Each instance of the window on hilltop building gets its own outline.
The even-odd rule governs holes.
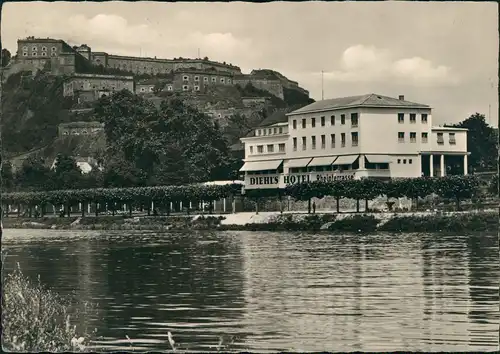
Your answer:
[[[302,128],[305,129],[306,127],[306,119],[302,119]]]
[[[228,84],[231,83],[231,79],[228,78],[227,81]]]
[[[423,123],[427,123],[428,116],[426,115],[428,114],[421,114],[421,122]]]
[[[208,82],[208,77],[204,77],[203,80],[204,82]]]
[[[51,51],[55,51],[58,49],[56,47],[52,47],[51,50]]]
[[[411,112],[409,116],[410,116],[409,120],[410,118],[410,123],[413,124],[417,123],[416,122],[416,114],[412,113]]]
[[[223,83],[225,82],[225,79],[224,78],[220,78],[220,82]]]
[[[284,133],[283,132],[283,128],[281,127],[279,127],[278,132],[280,134]]]
[[[28,49],[28,47],[27,46],[23,46],[23,51],[27,51]]]
[[[194,81],[199,81],[199,76],[195,76],[194,79]]]
[[[211,80],[212,82],[216,82],[217,80],[217,78],[216,77],[212,77]]]
[[[398,123],[404,123],[404,113],[398,113]]]
[[[198,86],[194,86],[194,90],[196,91],[200,91],[200,87]]]
[[[32,49],[32,51],[37,51],[38,48],[35,46],[33,46]]]
[[[43,51],[47,51],[47,47],[44,46],[40,49]]]
[[[312,142],[312,149],[316,149],[316,136],[312,136],[311,138]]]
[[[410,142],[412,143],[416,143],[416,132],[410,132]]]
[[[23,56],[28,56],[28,53],[27,52],[23,52]]]
[[[404,143],[404,132],[398,132],[398,142],[400,143]]]
[[[341,133],[341,147],[345,147],[346,143],[346,135],[345,133]]]
[[[345,114],[341,114],[341,124],[344,125],[345,123]]]
[[[326,145],[326,137],[325,135],[321,135],[321,149],[325,149]]]
[[[277,134],[277,128],[273,128],[273,134]]]
[[[296,151],[297,149],[297,139],[295,136],[293,139],[293,150]]]
[[[427,143],[428,141],[428,133],[424,132],[421,134],[422,142],[423,143]]]
[[[183,91],[187,91],[189,88],[189,86],[185,85],[183,87]]]
[[[183,80],[186,81],[190,80],[189,79],[189,77],[187,76],[183,76]]]
[[[37,56],[37,52],[33,52],[32,55],[33,56]]]
[[[358,146],[358,136],[359,138],[358,132],[353,132],[351,133],[351,137],[352,145],[353,147]]]
[[[46,56],[48,54],[46,52],[42,52],[41,54],[42,56]]]
[[[54,52],[52,52],[51,55],[53,57],[55,57],[57,54]]]

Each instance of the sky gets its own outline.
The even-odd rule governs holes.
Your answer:
[[[55,2],[5,3],[2,9],[1,33],[2,45],[14,54],[17,49],[16,39],[30,36],[62,39],[72,45],[87,43],[94,51],[103,51],[114,54],[166,58],[200,56],[237,65],[246,73],[254,69],[265,68],[277,70],[310,91],[311,97],[317,100],[324,99],[373,93],[396,97],[403,94],[407,100],[430,105],[433,109],[433,121],[435,125],[460,122],[476,112],[484,114],[491,125],[498,126],[498,7],[496,3],[466,2],[279,2],[258,4],[241,2],[227,3],[160,3],[141,1],[140,3],[126,2]]]

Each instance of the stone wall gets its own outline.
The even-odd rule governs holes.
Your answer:
[[[70,123],[63,123],[58,126],[58,133],[59,137],[71,135],[92,135],[97,134],[104,131],[104,124],[99,122],[72,122]]]

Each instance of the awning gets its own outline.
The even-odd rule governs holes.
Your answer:
[[[311,167],[318,166],[331,166],[337,157],[338,156],[328,156],[324,157],[316,157],[309,163],[308,167],[313,166]]]
[[[360,155],[346,155],[344,156],[340,156],[335,160],[333,164],[336,165],[350,165],[354,163],[359,156]]]
[[[240,170],[241,171],[256,171],[273,170],[277,170],[283,161],[284,160],[271,160],[267,161],[258,161],[246,162]]]
[[[300,168],[307,167],[312,158],[300,158],[302,159],[297,159],[289,160],[286,164],[288,168]]]
[[[390,163],[390,156],[388,155],[365,155],[365,156],[369,163]]]

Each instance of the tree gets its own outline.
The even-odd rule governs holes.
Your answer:
[[[384,190],[383,188],[384,186],[380,180],[368,178],[364,178],[359,181],[359,186],[360,186],[359,190],[360,192],[359,197],[365,200],[365,211],[369,210],[368,204],[369,200],[372,200],[379,196],[383,194]]]
[[[479,182],[475,176],[471,175],[465,176],[449,176],[436,179],[435,184],[436,193],[440,196],[446,198],[451,198],[455,199],[456,205],[457,210],[460,210],[460,202],[464,199],[471,198],[478,193],[479,187]]]
[[[2,161],[1,172],[1,183],[2,191],[9,191],[13,189],[15,182],[13,170],[12,165],[10,161]]]
[[[3,48],[1,52],[1,65],[2,67],[6,67],[9,63],[11,59],[11,55],[10,51],[5,48]]]
[[[34,191],[39,190],[45,190],[51,188],[52,186],[51,180],[52,174],[50,170],[44,163],[42,159],[34,157],[29,157],[25,160],[24,160],[20,169],[16,174],[15,180],[17,185],[23,190],[30,190]]]
[[[56,160],[54,168],[54,179],[55,185],[59,189],[75,189],[80,188],[83,181],[81,169],[77,165],[75,161],[72,157],[62,154],[58,154]]]
[[[468,162],[473,170],[495,170],[498,162],[498,136],[496,131],[486,123],[484,114],[476,113],[453,127],[468,128],[467,139],[467,144],[468,150],[471,154]]]

